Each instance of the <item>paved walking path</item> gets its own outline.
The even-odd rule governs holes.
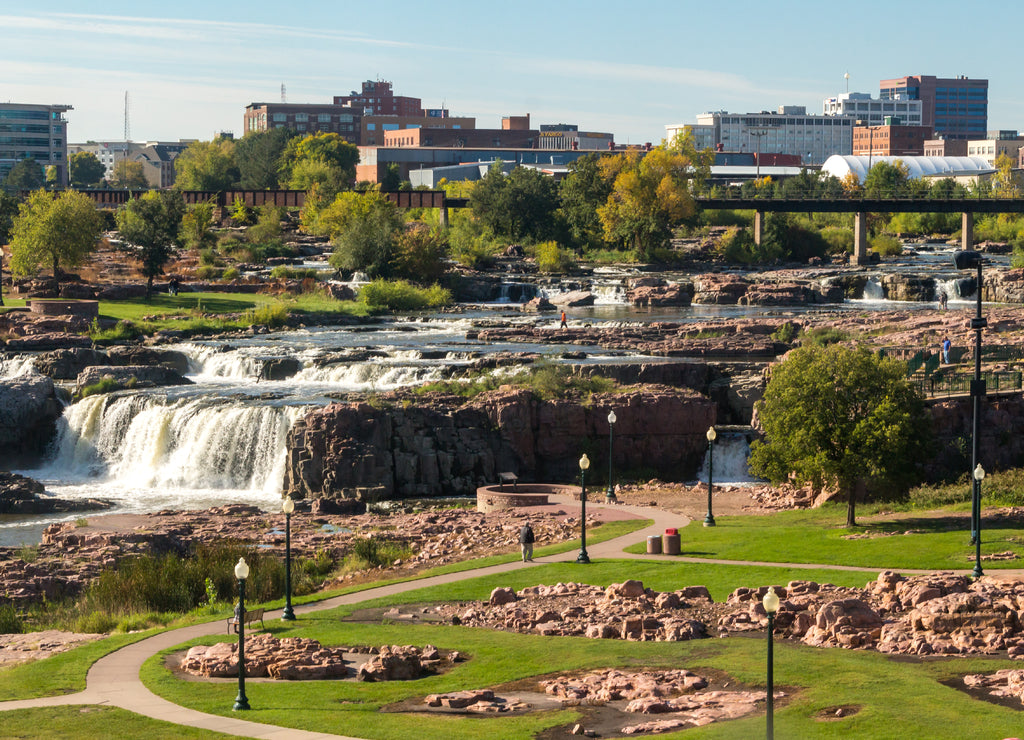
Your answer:
[[[36,707],[91,704],[117,707],[152,718],[202,729],[267,740],[312,740],[326,738],[356,740],[345,736],[312,732],[246,721],[243,713],[226,717],[197,711],[171,703],[151,692],[140,680],[139,675],[143,663],[158,652],[197,638],[221,632],[224,628],[221,619],[211,622],[167,631],[124,647],[98,660],[87,673],[87,689],[74,694],[18,701],[0,702],[0,711]],[[624,553],[623,548],[662,533],[669,527],[683,528],[690,520],[686,516],[651,507],[635,507],[616,504],[614,509],[654,521],[650,526],[615,539],[587,546],[590,558],[617,558],[660,559],[683,562],[858,571],[877,573],[882,569],[831,565],[741,562],[689,557]],[[392,584],[293,607],[297,616],[414,590],[478,577],[503,573],[532,566],[518,561]],[[576,558],[576,550],[535,559],[533,564],[570,561]],[[578,503],[569,497],[550,496],[552,501],[564,507],[579,509]],[[280,619],[281,610],[266,611],[266,619]],[[906,573],[928,573],[932,571],[899,570]],[[592,508],[602,508],[602,503],[588,502]]]

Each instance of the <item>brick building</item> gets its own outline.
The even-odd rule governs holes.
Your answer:
[[[363,81],[361,92],[354,91],[348,96],[334,96],[334,105],[354,107],[362,111],[363,115],[374,116],[387,116],[420,117],[424,116],[421,99],[410,97],[394,95],[391,81]]]
[[[988,120],[988,79],[970,79],[965,76],[950,78],[939,78],[923,74],[880,81],[880,98],[887,100],[905,99],[922,101],[922,125],[931,127],[936,138],[941,137],[948,139],[981,139],[987,130]]]
[[[347,141],[356,145],[360,144],[362,114],[362,108],[333,104],[252,103],[246,106],[243,125],[243,132],[258,131],[266,131],[273,128],[287,127],[301,134],[325,132],[338,134]]]
[[[879,126],[855,126],[853,130],[852,147],[852,155],[893,156],[924,156],[924,142],[932,137],[930,127],[888,124]]]

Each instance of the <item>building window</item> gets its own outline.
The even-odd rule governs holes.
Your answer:
[[[308,114],[304,113],[296,113],[294,121],[299,122],[304,122],[308,121]]]
[[[330,114],[318,114],[318,122],[323,123],[331,123],[331,118]]]
[[[271,119],[273,122],[278,123],[287,121],[287,115],[283,113],[273,113]]]

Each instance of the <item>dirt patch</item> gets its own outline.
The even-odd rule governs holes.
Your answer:
[[[824,708],[814,715],[816,720],[826,722],[844,719],[858,713],[862,710],[862,705],[838,705]]]
[[[35,660],[43,659],[86,643],[105,638],[107,634],[76,633],[52,630],[20,634],[0,634],[0,669]]]

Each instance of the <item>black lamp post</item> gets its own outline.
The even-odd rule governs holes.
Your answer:
[[[614,502],[616,498],[614,491],[613,470],[613,464],[612,460],[613,450],[613,429],[617,419],[615,412],[612,410],[608,414],[607,419],[609,426],[609,467],[608,484],[606,492],[606,503]]]
[[[585,475],[586,471],[590,466],[590,461],[587,455],[583,454],[579,461],[579,466],[581,473],[581,547],[576,560],[577,563],[589,563],[590,560],[586,550],[586,508],[587,494],[585,482]]]
[[[287,621],[294,621],[296,618],[293,611],[291,601],[292,590],[291,587],[291,563],[290,540],[290,518],[295,508],[294,501],[287,495],[282,504],[282,509],[286,517],[286,563],[285,581],[286,603],[282,613],[281,619]]]
[[[982,482],[985,476],[985,471],[979,462],[973,472],[973,478],[977,495],[978,507],[977,527],[975,540],[976,558],[975,566],[972,574],[974,578],[980,578],[983,574],[980,551],[981,543],[980,499]]]
[[[245,657],[244,650],[245,628],[245,581],[249,574],[249,567],[241,557],[233,570],[238,581],[239,601],[237,617],[238,639],[238,693],[232,710],[249,710],[250,706],[245,693]]]
[[[762,604],[767,614],[768,622],[767,641],[767,685],[766,708],[767,713],[766,736],[768,740],[773,740],[774,735],[773,724],[774,697],[773,676],[773,642],[774,618],[779,606],[780,600],[773,587],[769,587],[767,592],[763,598]]]
[[[982,256],[978,251],[962,250],[954,253],[954,262],[957,269],[961,270],[977,268],[976,291],[976,315],[971,320],[971,329],[975,331],[974,374],[970,389],[973,405],[972,442],[972,454],[971,469],[975,469],[980,464],[980,414],[981,400],[986,394],[986,384],[981,374],[982,332],[988,322],[981,316],[983,279],[982,275]],[[975,479],[972,483],[972,502],[971,543],[976,544],[979,537],[980,521],[980,482]]]
[[[702,526],[708,527],[715,526],[716,524],[712,511],[713,466],[713,455],[714,445],[717,435],[715,428],[712,426],[708,428],[706,435],[709,445],[708,487],[707,502],[707,512]]]

